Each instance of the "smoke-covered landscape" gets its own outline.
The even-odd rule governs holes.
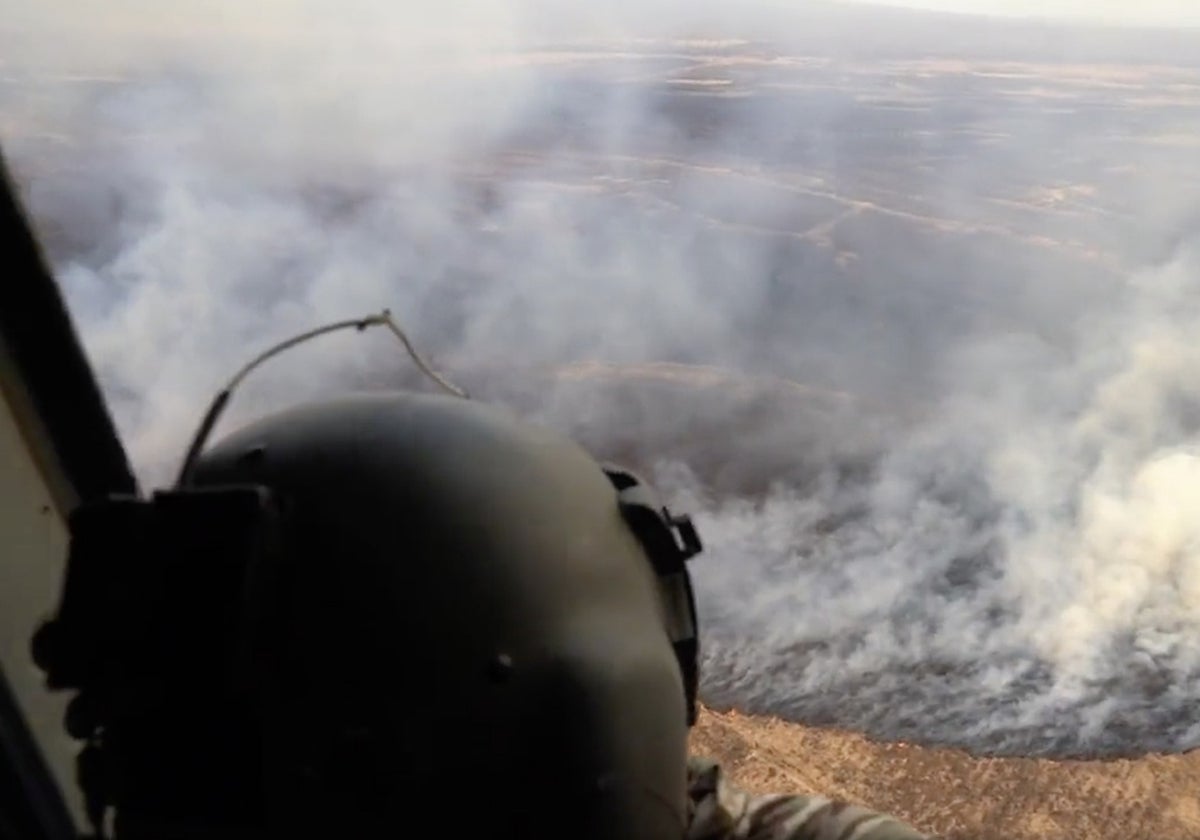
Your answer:
[[[583,16],[555,6],[468,4],[456,13],[365,4],[354,18],[313,3],[185,15],[125,1],[98,12],[12,15],[0,28],[0,136],[140,476],[148,487],[169,481],[209,399],[256,352],[296,331],[389,307],[438,369],[473,393],[571,433],[601,457],[629,461],[653,477],[673,508],[694,514],[708,550],[693,562],[700,600],[707,703],[921,743],[955,744],[979,753],[1092,756],[1189,749],[1200,742],[1200,349],[1200,34],[1092,29],[836,5],[783,9],[657,4]],[[324,338],[266,366],[239,391],[217,435],[264,411],[350,388],[426,385],[384,335]]]

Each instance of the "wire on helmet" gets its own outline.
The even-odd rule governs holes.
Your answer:
[[[444,390],[453,395],[464,398],[470,398],[465,390],[451,383],[431,368],[416,350],[408,336],[395,321],[387,308],[380,313],[359,319],[339,321],[306,331],[276,344],[261,353],[241,368],[215,397],[204,417],[190,445],[177,478],[176,486],[181,487],[189,482],[196,462],[212,430],[231,397],[233,390],[256,368],[274,356],[311,339],[339,330],[352,328],[361,331],[373,326],[386,326],[402,344],[418,368]]]

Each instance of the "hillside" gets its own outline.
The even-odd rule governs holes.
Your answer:
[[[1146,756],[1138,759],[1088,762],[1014,758],[975,758],[959,750],[926,748],[904,743],[879,743],[850,732],[806,727],[776,719],[704,710],[693,734],[693,751],[721,760],[737,783],[753,792],[818,792],[855,801],[904,817],[919,828],[950,840],[1014,840],[1148,838],[1171,840],[1200,835],[1200,804],[1195,796],[1200,783],[1200,754]]]

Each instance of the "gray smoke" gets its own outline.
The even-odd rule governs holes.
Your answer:
[[[256,351],[301,329],[390,307],[437,366],[479,395],[571,432],[595,451],[650,471],[675,508],[695,514],[709,549],[695,561],[705,635],[706,696],[711,702],[986,752],[1109,753],[1193,747],[1200,738],[1191,710],[1200,677],[1200,356],[1193,339],[1200,327],[1200,166],[1194,159],[1200,104],[1190,36],[1058,30],[857,8],[630,3],[589,17],[554,3],[382,4],[206,4],[204,14],[125,0],[93,9],[14,10],[0,30],[0,132],[134,461],[148,487],[168,481],[210,397]],[[385,333],[328,337],[269,364],[238,391],[222,429],[281,406],[351,388],[422,384]]]

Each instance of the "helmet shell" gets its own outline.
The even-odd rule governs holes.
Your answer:
[[[256,576],[271,583],[255,590],[254,614],[268,822],[272,832],[349,836],[395,832],[417,813],[456,834],[478,830],[492,837],[681,838],[686,821],[686,703],[653,569],[619,511],[615,489],[595,460],[575,443],[493,406],[456,398],[397,393],[354,396],[286,410],[237,431],[199,459],[196,485],[256,483],[270,488],[280,508],[281,548]]]

